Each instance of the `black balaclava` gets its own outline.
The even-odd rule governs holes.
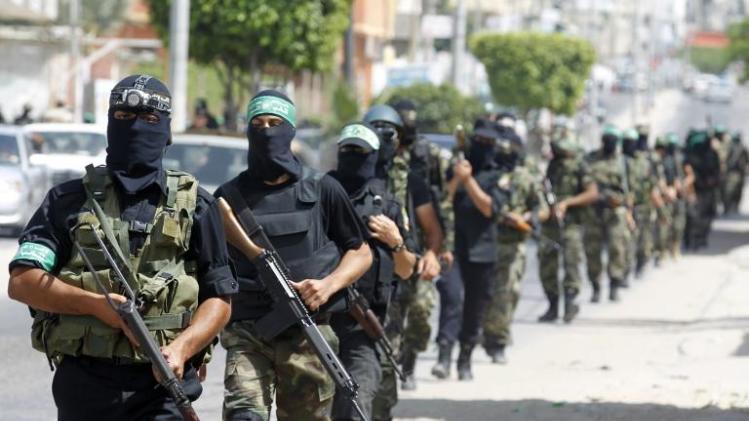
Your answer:
[[[293,102],[283,93],[273,90],[264,90],[254,96],[248,106],[247,116],[248,120],[247,137],[249,141],[248,162],[248,174],[252,178],[264,181],[272,181],[277,179],[285,173],[290,175],[292,179],[297,180],[301,177],[302,165],[291,152],[291,143],[295,136],[295,121],[296,111]],[[256,128],[250,123],[253,117],[269,114],[281,117],[283,121],[280,125],[268,128]]]
[[[387,172],[392,164],[392,162],[396,155],[400,140],[398,136],[397,128],[393,124],[382,122],[376,122],[375,127],[375,131],[380,139],[381,142],[379,150],[377,154],[376,167],[376,172],[377,176],[382,178],[386,176]]]
[[[411,144],[416,140],[418,132],[417,127],[416,106],[411,100],[405,99],[397,102],[392,105],[395,110],[399,113],[403,122],[403,136],[401,140],[402,144],[407,146]]]
[[[649,148],[648,141],[648,137],[649,137],[647,133],[641,133],[638,135],[637,146],[637,150],[642,151],[647,151]]]
[[[127,193],[133,194],[143,190],[157,181],[163,172],[162,160],[165,150],[171,139],[170,115],[166,112],[150,109],[129,108],[125,105],[111,106],[108,113],[106,164],[112,175],[116,178]],[[128,120],[116,120],[113,113],[118,110],[138,112],[152,112],[160,117],[159,123],[149,123],[139,118]],[[151,91],[170,98],[170,94],[166,86],[159,79],[149,78],[142,88],[147,91]],[[118,83],[112,91],[124,88],[134,88],[140,74],[127,77]]]
[[[624,138],[622,144],[622,152],[629,157],[634,157],[637,150],[638,142],[634,139]]]
[[[342,136],[347,134],[346,130],[350,127],[355,128],[350,132],[354,133],[358,130],[369,130],[369,134],[359,137],[361,139],[366,139],[370,137],[371,141],[362,141],[371,148],[367,153],[363,153],[354,151],[341,151],[339,148],[336,177],[341,184],[350,196],[359,191],[367,182],[375,177],[379,155],[378,150],[381,144],[381,139],[377,133],[368,123],[362,122],[356,122],[346,126],[343,131]]]
[[[495,155],[496,141],[499,136],[493,122],[487,119],[480,118],[475,121],[473,131],[474,135],[472,136],[467,155],[468,160],[473,168],[474,174],[492,164],[495,159]],[[494,139],[494,143],[487,144],[476,140],[477,136]]]
[[[613,155],[616,151],[618,142],[619,142],[619,137],[613,134],[604,134],[601,139],[602,143],[602,150],[605,156],[609,156]]]
[[[506,171],[512,171],[518,163],[520,156],[513,144],[513,142],[509,139],[503,138],[498,141],[494,158],[496,164],[502,169]]]

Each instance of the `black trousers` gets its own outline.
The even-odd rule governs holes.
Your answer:
[[[354,380],[359,385],[358,394],[358,400],[363,412],[371,419],[373,403],[382,379],[382,369],[374,341],[359,327],[357,322],[347,314],[335,314],[331,322],[331,326],[339,339],[339,350],[338,354],[341,362]],[[349,398],[337,390],[334,399],[332,413],[334,420],[356,420],[360,419]]]
[[[480,331],[485,313],[490,297],[490,290],[492,279],[496,276],[495,263],[476,263],[470,262],[465,258],[459,258],[460,272],[464,287],[464,297],[461,330],[459,336],[460,343],[464,345],[475,345],[479,342]]]
[[[52,387],[54,400],[58,410],[58,421],[97,421],[101,420],[116,421],[146,420],[155,421],[178,420],[182,419],[174,401],[170,398],[164,388],[158,385],[152,373],[151,364],[116,365],[107,360],[84,357],[65,357],[55,372]],[[186,368],[182,385],[187,396],[192,402],[202,394],[202,387],[198,379],[196,370],[191,366]]]
[[[436,343],[453,343],[457,341],[461,326],[463,307],[463,284],[461,280],[459,264],[456,260],[450,270],[444,271],[440,279],[436,284],[440,300],[439,327],[436,339]]]

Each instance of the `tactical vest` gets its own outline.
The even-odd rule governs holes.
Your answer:
[[[477,208],[462,185],[455,191],[454,200],[456,242],[455,247],[456,253],[467,258],[472,263],[491,263],[497,260],[497,244],[498,224],[495,218],[487,218]],[[494,169],[480,172],[474,176],[481,189],[488,192],[497,187],[497,183],[501,174],[499,170]]]
[[[322,213],[320,201],[321,179],[324,174],[305,167],[300,180],[286,187],[275,190],[265,190],[252,192],[248,194],[241,188],[239,176],[229,181],[240,191],[243,192],[245,200],[270,241],[291,272],[291,279],[295,281],[306,279],[322,279],[336,268],[340,260],[340,254],[336,244],[328,237],[322,222]],[[229,252],[237,270],[239,286],[239,294],[233,298],[232,320],[257,319],[270,311],[272,307],[272,300],[258,276],[255,267],[235,248],[229,246]]]
[[[128,281],[142,307],[140,311],[147,326],[161,346],[167,345],[188,325],[198,304],[198,283],[195,277],[195,262],[186,260],[185,254],[188,250],[197,198],[198,181],[188,173],[166,170],[167,194],[160,199],[152,222],[145,225],[122,221],[118,197],[106,167],[89,166],[83,183],[88,199],[78,214],[78,223],[87,223],[75,230],[75,238],[91,261],[100,279],[109,286],[109,292],[121,293],[124,289],[115,279],[95,239],[92,227],[103,240],[107,235],[98,216],[94,214],[94,200],[98,203],[111,230],[109,239],[113,237],[133,271],[135,279]],[[36,311],[32,328],[32,346],[55,359],[65,355],[110,358],[118,357],[147,362],[146,357],[135,351],[121,330],[112,328],[93,316],[54,314]],[[58,276],[63,282],[97,293],[102,293],[78,252],[74,251],[70,259],[61,270]],[[129,253],[129,231],[136,229],[149,233],[143,246],[135,255]]]
[[[392,253],[382,242],[372,239],[369,243],[373,256],[373,262],[369,269],[356,283],[357,290],[365,297],[372,307],[384,308],[388,304],[394,283],[394,262]],[[393,199],[386,191],[385,186],[377,180],[368,183],[357,196],[350,198],[357,213],[363,220],[366,227],[370,216],[385,214],[388,207],[393,205]]]
[[[552,189],[558,201],[575,196],[581,193],[585,190],[582,167],[584,164],[580,158],[564,158],[562,159],[553,159],[550,163],[547,169],[547,177],[551,184]],[[567,210],[565,219],[569,223],[580,223],[584,214],[584,207],[572,207]]]

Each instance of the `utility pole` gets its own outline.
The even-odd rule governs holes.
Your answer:
[[[343,67],[344,79],[349,88],[352,92],[356,93],[356,89],[354,70],[354,34],[353,27],[354,25],[353,4],[351,4],[349,14],[349,24],[344,36],[344,62]]]
[[[631,110],[631,125],[633,126],[637,124],[638,110],[638,100],[639,96],[638,79],[641,50],[639,37],[640,9],[639,0],[635,0],[635,9],[633,15],[633,39],[632,46],[633,44],[632,56],[634,72],[632,84],[633,88]]]
[[[454,16],[452,52],[452,60],[451,73],[452,83],[461,90],[463,84],[461,71],[463,52],[465,47],[466,25],[466,8],[464,0],[457,0]]]
[[[172,130],[175,132],[183,132],[187,126],[187,78],[188,56],[189,30],[189,18],[190,0],[174,0],[171,5],[170,18],[170,76],[172,100]]]
[[[72,86],[73,100],[72,109],[73,107],[73,121],[79,123],[83,121],[83,90],[82,75],[80,65],[80,49],[79,28],[80,6],[80,0],[70,0],[69,6],[71,39],[71,43],[70,47],[73,72],[73,82]]]

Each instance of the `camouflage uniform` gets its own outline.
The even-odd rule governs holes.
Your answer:
[[[483,329],[484,347],[490,351],[500,346],[505,346],[511,344],[511,334],[510,327],[519,298],[520,284],[525,273],[526,251],[526,242],[528,235],[521,232],[514,228],[501,224],[498,236],[498,250],[497,275],[492,284],[489,302],[483,323]],[[527,212],[546,211],[548,207],[541,193],[541,186],[539,181],[527,167],[518,165],[508,176],[511,195],[507,211],[521,215]]]
[[[579,266],[582,258],[583,250],[581,226],[584,208],[569,208],[563,221],[564,230],[560,232],[559,225],[553,216],[542,225],[542,234],[563,245],[562,256],[564,272],[563,283],[564,291],[576,294],[580,291],[581,277]],[[546,173],[558,202],[565,199],[582,193],[589,184],[594,182],[589,168],[580,156],[565,158],[554,158],[550,163]],[[550,302],[556,302],[560,295],[558,274],[559,266],[559,251],[549,244],[541,244],[538,249],[538,254],[540,266],[539,270],[542,284],[546,295]]]
[[[651,193],[656,186],[658,176],[655,172],[648,151],[636,152],[635,157],[629,160],[629,186],[631,187],[634,203],[633,215],[637,226],[632,241],[632,246],[630,250],[629,262],[635,264],[635,273],[639,274],[652,256],[653,243],[653,231],[655,216],[655,209],[652,204]]]
[[[737,138],[727,142],[731,145],[728,150],[726,166],[725,191],[723,199],[725,212],[737,212],[741,201],[744,185],[744,181],[749,163],[749,153],[746,147],[741,142],[741,138]]]
[[[614,287],[618,286],[624,278],[626,271],[626,256],[630,233],[626,217],[627,212],[626,205],[628,199],[629,187],[627,182],[624,158],[621,154],[617,153],[607,156],[600,150],[594,152],[588,157],[592,176],[598,185],[599,199],[595,204],[586,210],[584,234],[584,245],[586,257],[588,278],[592,284],[595,295],[600,289],[600,278],[603,271],[602,253],[604,249],[608,249],[608,258],[607,273],[610,281]]]
[[[252,408],[258,420],[268,420],[275,390],[278,420],[329,420],[335,390],[335,386],[319,360],[312,347],[298,327],[289,328],[271,341],[263,341],[254,330],[254,321],[234,321],[225,328],[221,336],[221,344],[227,351],[227,361],[225,369],[224,416],[226,420],[234,409]],[[329,325],[320,325],[319,328],[324,337],[335,351],[338,347],[338,340]],[[318,408],[318,412],[312,414],[309,408]]]

